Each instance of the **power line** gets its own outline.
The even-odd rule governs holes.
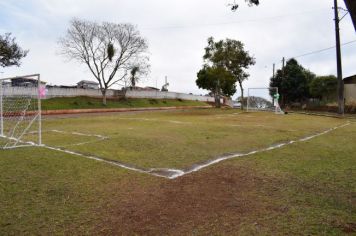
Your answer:
[[[299,12],[274,16],[266,17],[262,18],[250,19],[238,21],[223,22],[217,23],[202,24],[190,25],[171,26],[161,27],[144,28],[141,30],[166,30],[174,29],[195,28],[215,26],[227,25],[244,23],[257,22],[269,20],[277,20],[281,18],[292,17],[292,16],[308,14],[317,12],[326,11],[326,10],[327,9],[323,8],[322,9]]]
[[[298,58],[307,56],[320,53],[326,51],[336,48],[336,46],[333,46],[326,48],[310,52],[302,54],[297,56],[291,57],[288,59],[294,58]],[[356,43],[356,40],[352,40],[354,41],[351,41],[341,44],[341,46],[350,45],[348,44]]]

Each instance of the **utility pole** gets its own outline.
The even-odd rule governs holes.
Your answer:
[[[286,79],[285,78],[285,57],[283,57],[282,62],[282,80]],[[285,104],[285,98],[283,94],[281,97],[282,106],[286,105]]]
[[[282,61],[282,65],[283,75],[284,75],[285,61],[285,57],[283,57]]]
[[[273,63],[273,77],[272,77],[274,81],[275,77],[275,63]],[[274,106],[275,104],[275,96],[272,96],[273,104]],[[277,93],[278,93],[278,92],[277,91]]]
[[[339,16],[339,11],[338,4],[337,0],[334,0],[334,6],[335,22],[336,42],[336,47],[337,67],[338,89],[338,113],[343,115],[344,113],[344,88],[342,72],[342,60],[341,55],[340,36],[340,29],[339,25],[340,21]]]

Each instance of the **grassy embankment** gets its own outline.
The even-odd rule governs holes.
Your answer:
[[[61,98],[54,98],[42,100],[42,110],[55,110],[78,109],[89,109],[112,108],[133,108],[156,107],[197,106],[205,106],[209,104],[203,102],[195,101],[191,101],[174,99],[133,99],[107,99],[107,104],[105,107],[102,103],[102,98],[82,97],[63,97]]]

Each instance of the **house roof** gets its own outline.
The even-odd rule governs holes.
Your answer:
[[[345,85],[346,84],[356,84],[356,75],[352,75],[354,76],[347,77],[343,79]]]
[[[345,3],[348,9],[354,25],[355,29],[356,32],[356,1],[354,0],[345,0]]]
[[[155,90],[160,90],[158,88],[146,86],[144,89]]]
[[[84,80],[80,81],[76,84],[84,83],[89,84],[98,85],[100,84],[94,81]]]
[[[13,78],[9,79],[12,81],[16,80],[15,81],[17,80],[24,81],[30,81],[37,82],[38,80],[33,78],[27,77],[15,77],[17,78]],[[46,84],[47,82],[41,80],[41,84]]]

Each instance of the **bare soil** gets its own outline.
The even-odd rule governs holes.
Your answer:
[[[221,165],[217,168],[213,168],[209,171],[204,171],[173,180],[163,180],[156,184],[150,184],[146,186],[141,186],[129,183],[131,190],[124,195],[116,196],[115,189],[119,192],[120,186],[113,183],[109,187],[112,197],[106,208],[96,209],[102,219],[96,227],[97,231],[93,234],[112,235],[167,235],[216,234],[220,235],[225,234],[229,235],[238,233],[240,229],[240,222],[250,219],[256,233],[263,222],[255,222],[255,215],[263,214],[267,211],[283,211],[283,208],[275,208],[275,204],[263,201],[263,195],[267,194],[277,199],[277,189],[272,187],[271,184],[276,185],[277,179],[257,178],[256,174],[245,168],[233,168],[226,165]]]

